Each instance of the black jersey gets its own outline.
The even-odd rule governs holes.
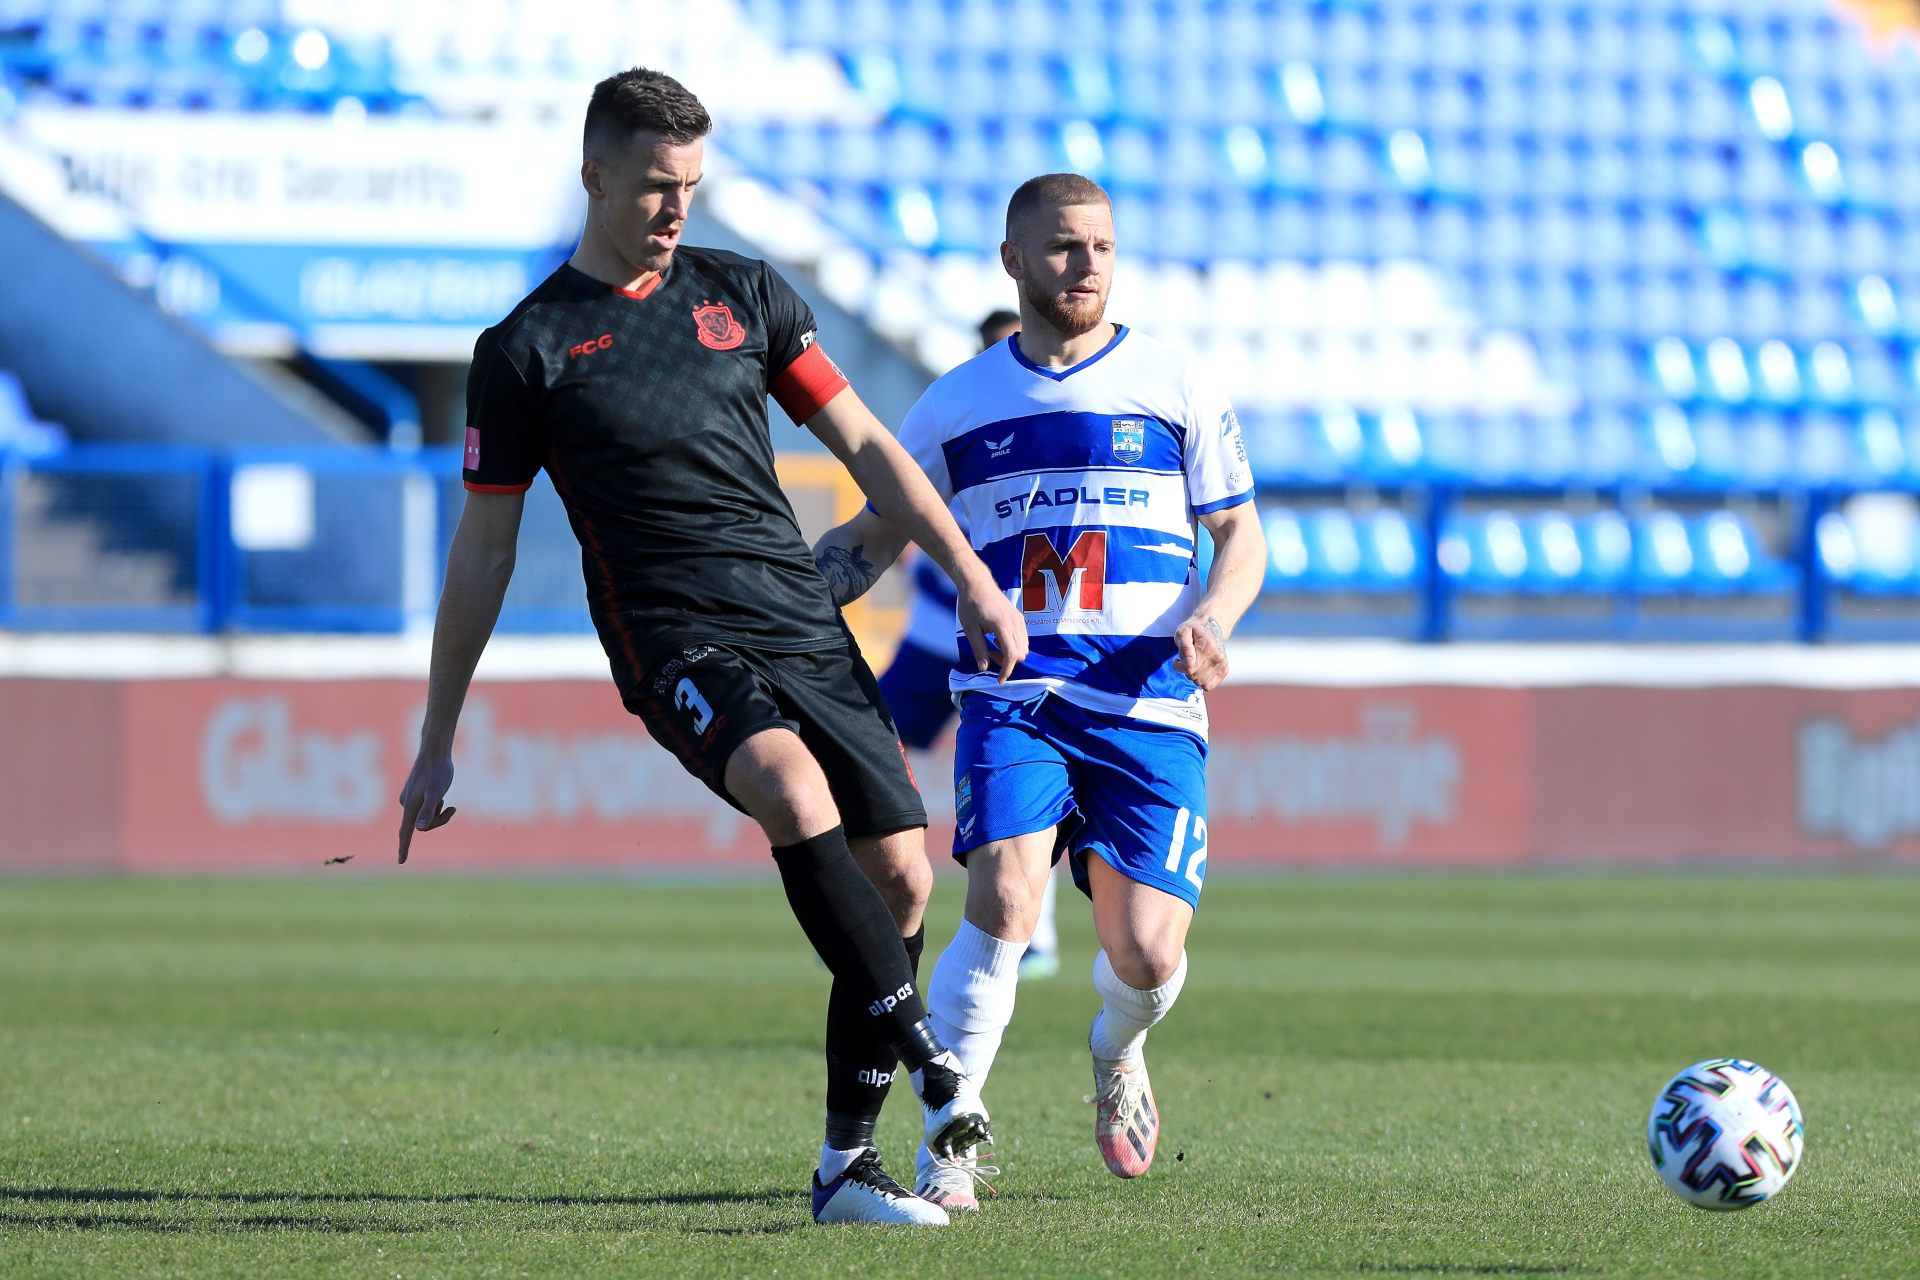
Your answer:
[[[590,609],[609,655],[641,670],[663,637],[691,633],[775,652],[804,652],[846,643],[834,605],[777,479],[765,401],[771,393],[797,422],[809,418],[847,383],[813,341],[815,322],[807,304],[766,263],[718,250],[681,247],[667,272],[643,290],[618,290],[565,264],[478,340],[469,377],[465,477],[469,490],[523,492],[543,466],[548,471],[581,545]]]

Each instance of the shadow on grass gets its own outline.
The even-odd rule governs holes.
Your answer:
[[[0,1227],[23,1230],[115,1230],[160,1234],[210,1234],[249,1231],[321,1231],[346,1234],[357,1233],[411,1234],[430,1229],[417,1225],[381,1224],[374,1226],[344,1222],[322,1216],[304,1215],[267,1215],[199,1222],[75,1213],[42,1215],[20,1214],[0,1211]]]
[[[384,1217],[364,1220],[344,1215],[351,1206],[440,1206],[661,1208],[736,1205],[804,1205],[805,1194],[785,1192],[678,1192],[625,1196],[525,1196],[482,1193],[422,1194],[275,1190],[254,1192],[209,1192],[118,1188],[0,1187],[0,1217],[0,1230],[124,1231],[163,1234],[224,1234],[240,1232],[315,1231],[348,1234],[414,1234],[457,1226],[457,1222],[394,1221]],[[311,1211],[210,1217],[194,1220],[81,1211],[90,1206],[168,1205],[299,1206]],[[698,1234],[773,1234],[797,1228],[798,1218],[791,1222],[684,1228]],[[48,1206],[52,1211],[19,1212],[26,1203]]]
[[[267,1204],[287,1202],[330,1202],[346,1204],[399,1204],[444,1205],[475,1204],[572,1207],[576,1206],[651,1207],[738,1204],[776,1204],[805,1198],[801,1192],[683,1192],[627,1196],[523,1196],[480,1193],[425,1195],[377,1192],[286,1191],[239,1192],[203,1192],[108,1188],[0,1187],[0,1198],[38,1202],[110,1203],[193,1202],[239,1204]]]
[[[1483,1264],[1374,1264],[1360,1263],[1353,1268],[1361,1273],[1419,1276],[1433,1275],[1448,1276],[1525,1276],[1575,1274],[1587,1271],[1586,1267],[1574,1265],[1489,1263]]]

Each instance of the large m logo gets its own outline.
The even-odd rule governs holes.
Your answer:
[[[1024,539],[1021,576],[1023,612],[1062,612],[1067,609],[1101,611],[1104,607],[1104,590],[1107,566],[1107,531],[1086,530],[1077,534],[1063,557],[1046,533],[1027,533]]]

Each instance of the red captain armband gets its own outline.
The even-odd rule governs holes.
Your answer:
[[[805,424],[850,384],[848,380],[820,346],[816,344],[808,347],[773,380],[770,394],[796,424]]]

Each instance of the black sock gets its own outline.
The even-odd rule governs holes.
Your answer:
[[[852,985],[836,978],[831,989],[826,1029],[827,1089],[826,1145],[837,1150],[853,1150],[874,1145],[875,1126],[898,1068],[898,1059]],[[916,978],[925,940],[924,927],[903,941],[912,973]]]
[[[854,860],[842,829],[838,827],[799,843],[772,849],[794,917],[839,985],[848,984],[847,998],[857,1004],[882,1041],[914,1071],[945,1050],[926,1023],[926,1010],[898,928],[881,895]]]

